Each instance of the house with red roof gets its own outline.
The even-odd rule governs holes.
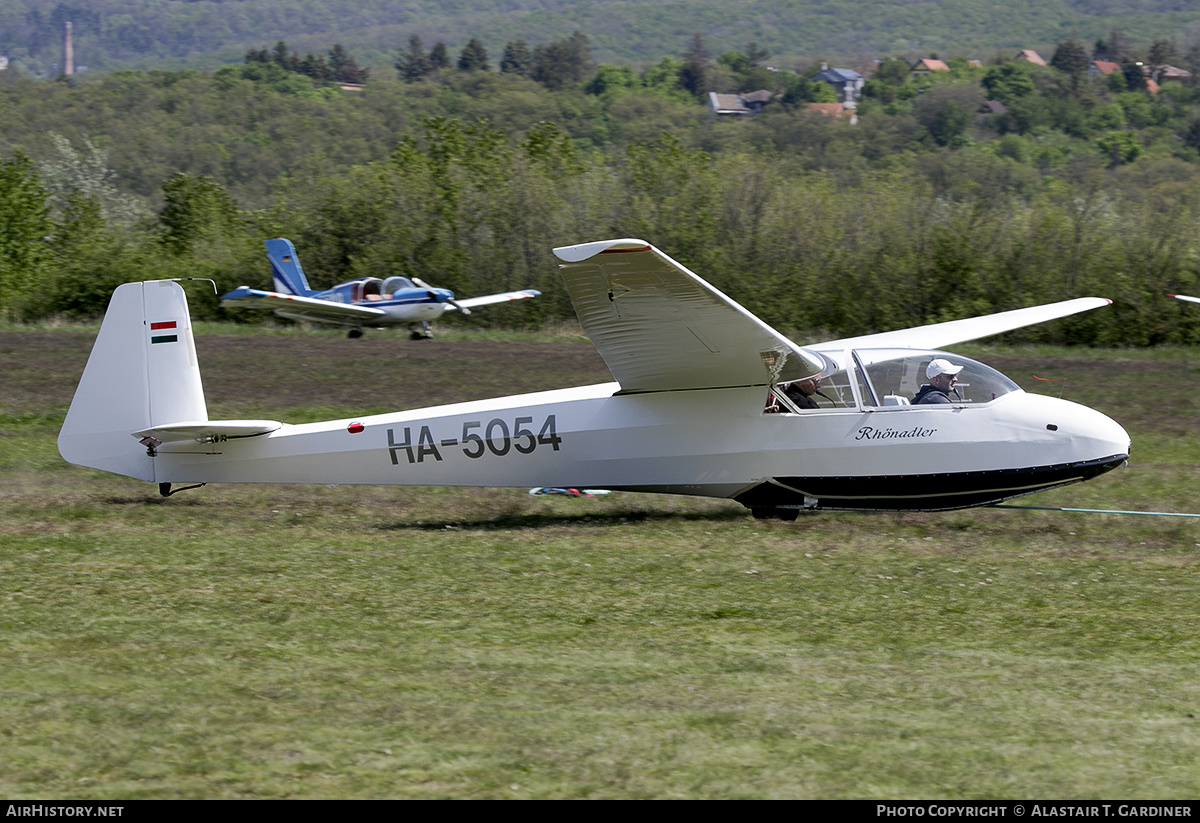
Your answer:
[[[937,71],[950,71],[949,66],[942,60],[935,58],[920,58],[911,68],[911,73],[920,75],[927,74]]]

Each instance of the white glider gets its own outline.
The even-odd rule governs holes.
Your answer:
[[[1107,299],[1087,298],[899,331],[802,346],[793,343],[668,256],[641,240],[618,239],[553,250],[581,323],[617,382],[295,426],[271,420],[209,420],[183,291],[173,280],[130,283],[117,288],[58,440],[60,453],[70,462],[158,483],[164,495],[176,484],[238,482],[597,488],[733,498],[760,516],[795,517],[800,509],[937,510],[982,505],[1094,477],[1125,463],[1131,442],[1122,427],[1098,411],[1055,398],[1026,393],[1001,373],[974,360],[935,349],[1106,305]],[[956,398],[942,405],[911,405],[929,362],[937,357],[959,366]],[[764,411],[784,383],[816,376],[824,381],[818,409],[802,409],[782,398],[782,414]]]

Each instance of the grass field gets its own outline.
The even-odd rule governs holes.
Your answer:
[[[0,796],[11,798],[1196,798],[1200,793],[1200,519],[993,509],[937,514],[815,514],[791,524],[755,521],[738,505],[722,501],[617,494],[589,499],[534,498],[524,490],[215,485],[162,500],[152,485],[65,465],[53,443],[92,340],[90,333],[0,331]],[[384,333],[353,341],[331,336],[228,335],[206,329],[197,342],[213,417],[267,417],[296,422],[608,380],[608,373],[591,346],[574,341],[437,340],[414,344]],[[1198,512],[1200,359],[1197,352],[969,348],[1022,384],[1095,406],[1124,424],[1134,438],[1130,465],[1096,481],[1015,501],[1027,505]]]

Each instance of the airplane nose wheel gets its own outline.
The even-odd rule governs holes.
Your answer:
[[[359,328],[355,328],[350,330],[347,335],[349,339],[357,339],[363,337],[363,330]]]

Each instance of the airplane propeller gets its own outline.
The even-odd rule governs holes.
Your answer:
[[[428,290],[431,298],[438,302],[445,302],[450,304],[459,310],[462,314],[467,315],[471,314],[470,310],[452,298],[439,295],[436,289],[418,278],[413,277],[412,280],[417,286]]]

